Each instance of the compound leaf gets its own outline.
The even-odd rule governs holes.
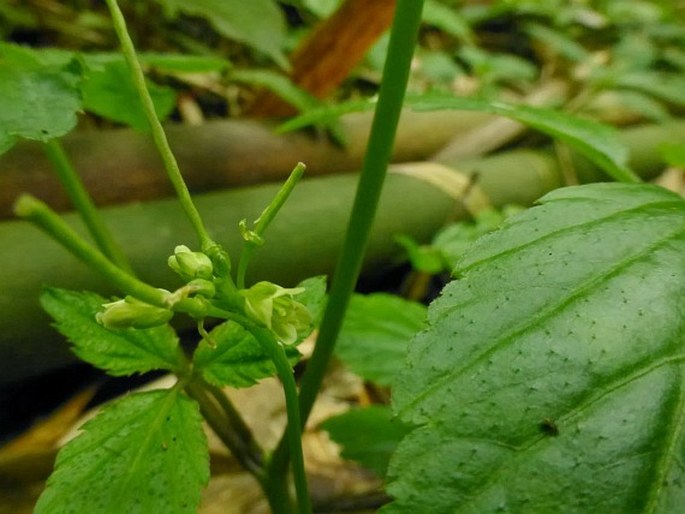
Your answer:
[[[70,291],[56,288],[46,288],[40,298],[42,307],[56,320],[55,327],[72,343],[72,349],[79,358],[100,368],[115,376],[128,375],[137,372],[141,373],[155,369],[175,370],[181,368],[183,359],[176,335],[172,328],[167,325],[146,329],[130,329],[110,330],[97,323],[94,315],[100,311],[106,300],[95,293]]]
[[[542,198],[541,205],[508,220],[500,230],[482,238],[462,260],[456,270],[458,277],[429,308],[427,329],[410,342],[407,365],[394,383],[394,406],[402,420],[416,427],[401,443],[391,463],[389,493],[397,499],[384,512],[478,513],[495,512],[526,513],[676,513],[685,505],[685,227],[685,202],[678,196],[654,186],[627,184],[604,184],[560,189]]]
[[[58,453],[55,470],[35,508],[35,514],[101,513],[108,514],[162,512],[166,514],[191,514],[196,512],[202,487],[209,481],[209,465],[207,443],[201,424],[199,409],[194,402],[176,389],[133,394],[115,401],[82,427],[84,431]]]

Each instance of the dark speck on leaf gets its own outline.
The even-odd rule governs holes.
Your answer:
[[[541,431],[547,435],[552,436],[559,436],[559,429],[554,420],[549,418],[545,418],[540,422],[539,426]]]

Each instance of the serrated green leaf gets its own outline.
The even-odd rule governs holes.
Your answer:
[[[210,333],[211,342],[214,347],[203,340],[195,352],[193,359],[194,366],[209,383],[219,386],[248,387],[255,384],[259,380],[276,374],[275,366],[254,337],[240,325],[234,322],[228,321],[214,328]],[[299,358],[300,354],[294,346],[286,346],[286,354],[294,365]]]
[[[326,303],[327,276],[323,275],[308,278],[298,283],[296,287],[301,287],[306,290],[296,296],[296,300],[305,306],[311,314],[314,321],[314,325],[318,325]]]
[[[115,376],[128,375],[136,372],[141,373],[156,369],[176,370],[181,369],[183,359],[176,334],[170,326],[165,325],[148,329],[132,329],[108,330],[95,321],[95,314],[102,310],[102,305],[108,301],[96,294],[70,291],[54,288],[46,288],[40,297],[41,305],[56,322],[55,327],[68,338],[76,355],[83,360],[100,368]]]
[[[627,184],[602,184],[561,189],[542,198],[541,205],[507,221],[502,229],[481,239],[459,264],[460,279],[452,282],[429,308],[427,329],[411,341],[407,365],[394,384],[394,406],[404,421],[417,427],[403,440],[391,463],[389,491],[397,500],[383,512],[479,513],[490,512],[533,513],[676,513],[685,503],[685,473],[682,466],[685,443],[685,370],[683,299],[685,295],[685,203],[681,197],[654,186]]]
[[[205,17],[219,33],[230,39],[244,43],[272,58],[281,68],[288,68],[288,62],[283,50],[286,37],[286,23],[282,12],[274,0],[252,0],[248,2],[241,0],[196,0],[189,2],[178,0],[156,0],[165,8],[167,16],[174,17],[178,11],[191,15]]]
[[[380,477],[385,476],[389,460],[399,442],[408,431],[408,427],[392,416],[392,412],[389,406],[374,405],[367,407],[348,411],[340,415],[328,419],[321,424],[321,428],[327,431],[332,439],[342,446],[341,457],[359,462],[363,466],[373,471]]]
[[[34,512],[40,514],[96,513],[101,514],[143,513],[194,514],[200,501],[200,491],[209,481],[209,464],[207,442],[201,424],[201,418],[197,404],[176,389],[133,394],[122,398],[108,406],[93,419],[83,426],[83,432],[59,451],[54,472],[48,480],[47,487],[39,499]]]
[[[407,342],[423,327],[426,310],[425,306],[396,296],[382,293],[366,295],[355,294],[351,300],[341,329],[336,347],[337,356],[356,373],[362,377],[382,385],[388,385],[402,367],[405,358]]]
[[[99,67],[90,68],[86,74],[83,86],[84,108],[89,111],[111,120],[128,125],[138,130],[148,130],[149,125],[140,100],[123,57],[102,63]],[[171,113],[175,105],[175,94],[171,88],[160,86],[148,81],[147,85],[158,117],[163,120]]]
[[[66,134],[76,125],[77,119],[76,114],[81,108],[81,93],[78,85],[81,78],[81,69],[78,63],[69,63],[65,66],[55,66],[43,67],[29,59],[24,60],[18,53],[10,52],[12,46],[3,46],[0,55],[0,153],[11,148],[18,138],[25,138],[44,142]]]

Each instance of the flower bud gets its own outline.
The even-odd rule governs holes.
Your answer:
[[[103,305],[104,311],[96,313],[96,321],[109,329],[134,328],[149,328],[163,324],[169,321],[173,316],[173,311],[152,305],[138,300],[129,296],[124,299],[109,303]]]
[[[184,245],[178,245],[174,251],[174,255],[168,258],[168,265],[185,280],[188,281],[198,278],[205,279],[211,279],[213,270],[212,262],[208,256],[201,252],[194,252]]]
[[[304,288],[284,288],[269,282],[260,282],[248,289],[239,292],[245,299],[245,312],[249,317],[271,329],[278,339],[286,344],[291,344],[297,341],[298,337],[308,329],[312,322],[312,316],[306,306],[297,301],[292,297],[303,292]]]

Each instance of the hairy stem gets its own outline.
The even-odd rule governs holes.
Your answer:
[[[182,176],[176,159],[171,149],[163,128],[157,116],[152,99],[147,88],[144,75],[140,64],[137,58],[134,46],[126,27],[126,22],[116,0],[106,0],[113,20],[114,27],[121,45],[122,52],[129,67],[134,84],[142,103],[143,108],[151,129],[153,139],[163,161],[165,169],[183,208],[199,239],[201,248],[204,250],[215,245],[204,225],[200,215],[192,200],[191,196]]]
[[[114,263],[122,269],[133,275],[132,270],[124,253],[114,239],[99,213],[93,201],[75,170],[67,154],[57,139],[52,139],[43,145],[43,149],[54,168],[59,179],[66,191],[74,207],[79,213],[81,218],[101,251]]]
[[[365,157],[347,230],[332,282],[328,303],[322,321],[315,349],[301,380],[300,396],[301,422],[305,422],[311,410],[327,369],[349,300],[358,279],[366,246],[376,211],[391,154],[408,78],[422,12],[423,0],[398,0],[378,100]],[[287,447],[282,440],[274,454],[272,472],[281,473],[287,466]]]

